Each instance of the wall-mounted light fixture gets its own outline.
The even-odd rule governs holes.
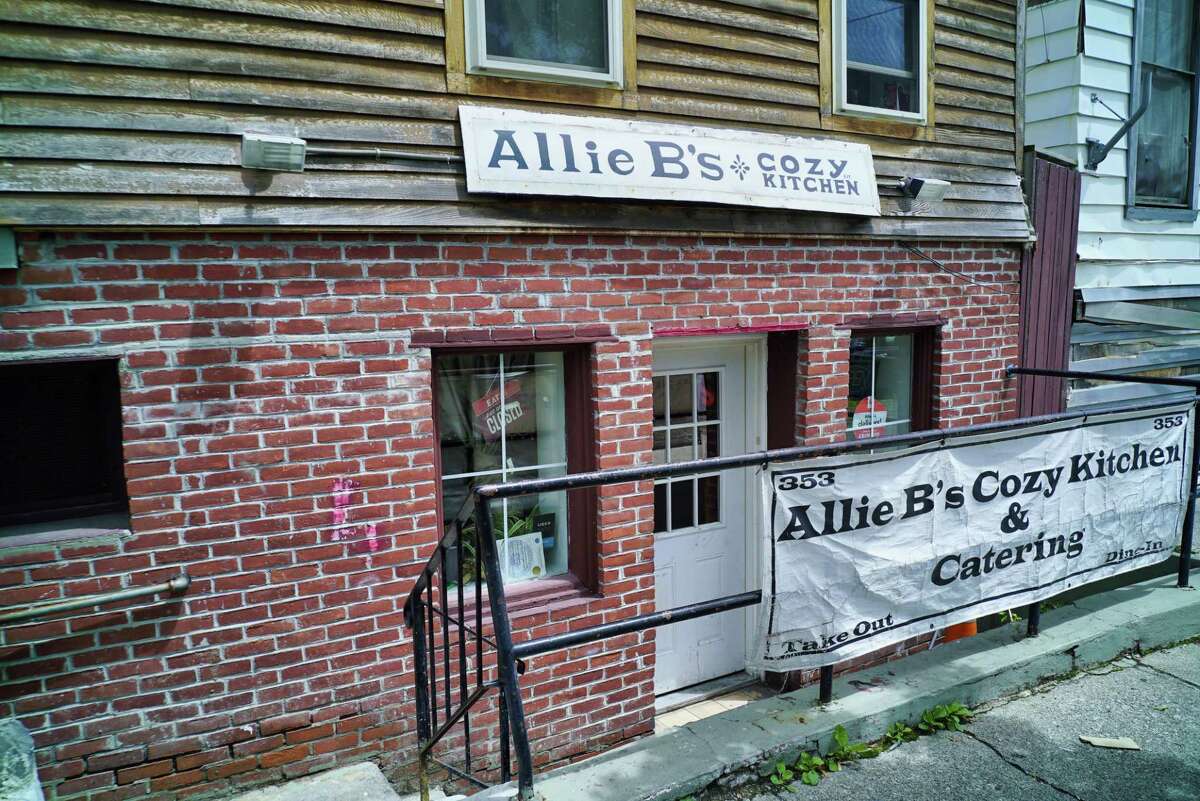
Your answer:
[[[904,197],[923,203],[934,203],[942,201],[950,185],[948,181],[931,178],[905,177],[898,182]]]
[[[241,163],[244,168],[277,171],[302,172],[305,164],[306,143],[303,139],[257,133],[244,133],[242,137],[242,146]]]

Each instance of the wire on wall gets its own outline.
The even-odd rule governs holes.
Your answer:
[[[940,270],[959,279],[984,288],[1003,286],[1007,286],[1009,282],[985,282],[976,280],[958,271],[949,268],[939,261],[933,258],[919,249],[913,246],[901,243],[900,247],[910,252],[920,258],[932,264]]]

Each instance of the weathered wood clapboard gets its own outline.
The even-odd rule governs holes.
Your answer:
[[[454,227],[480,229],[612,228],[872,236],[920,236],[1026,240],[1030,234],[1016,170],[1018,0],[938,0],[935,5],[931,125],[862,123],[828,115],[827,37],[818,26],[820,0],[629,0],[625,88],[614,91],[463,75],[461,0],[363,0],[0,0],[0,223],[17,225]],[[741,128],[779,133],[835,137],[871,145],[883,200],[883,216],[871,218],[687,204],[544,200],[468,196],[461,171],[452,164],[383,161],[311,156],[303,174],[254,174],[239,167],[240,134],[251,131],[301,136],[315,146],[394,147],[452,156],[460,149],[457,108],[464,103]],[[915,174],[953,182],[945,202],[914,211],[901,209],[894,181]]]

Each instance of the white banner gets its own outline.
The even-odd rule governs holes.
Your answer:
[[[672,125],[630,120],[549,114],[474,106],[459,106],[469,192],[695,201],[880,216],[880,203],[870,148],[864,144],[695,126]]]
[[[824,666],[865,654],[914,636],[1007,609],[1018,609],[1071,588],[1169,559],[1181,536],[1188,484],[1193,406],[1176,404],[1137,411],[1116,412],[981,435],[954,435],[917,448],[824,458],[768,468],[763,481],[767,518],[757,652],[749,659],[753,667],[779,671]]]

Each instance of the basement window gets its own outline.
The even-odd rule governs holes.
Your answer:
[[[620,87],[622,80],[623,33],[622,28],[623,0],[466,0],[465,37],[468,72],[479,74],[599,86]]]
[[[117,361],[112,359],[34,362],[0,365],[0,418],[5,421],[0,433],[0,533],[1,537],[68,528],[125,528],[128,520],[128,502],[123,468],[120,390]],[[85,526],[44,525],[56,521],[86,522]]]

